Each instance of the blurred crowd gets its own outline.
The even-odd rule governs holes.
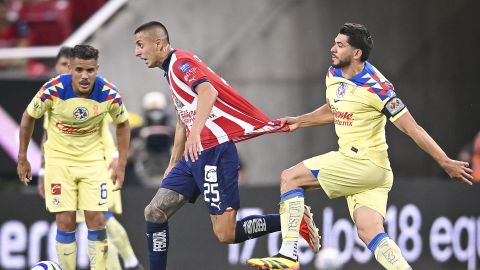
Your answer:
[[[32,46],[46,46],[59,45],[77,28],[101,7],[108,0],[0,0],[0,48],[14,48]],[[0,59],[0,72],[5,70],[16,69],[20,71],[24,71],[27,75],[34,76],[44,75],[49,72],[50,63],[35,59]]]

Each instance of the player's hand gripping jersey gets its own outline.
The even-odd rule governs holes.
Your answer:
[[[386,119],[388,118],[393,122],[406,112],[407,109],[401,100],[397,97],[393,86],[374,66],[366,61],[364,70],[355,76],[349,79],[345,79],[342,75],[341,69],[330,67],[326,76],[326,96],[328,104],[334,116],[335,129],[338,137],[339,151],[348,156],[359,158],[369,159],[377,165],[390,170],[390,167],[387,151],[388,148],[385,137],[385,129]]]
[[[115,124],[122,123],[128,119],[128,115],[120,94],[115,86],[97,75],[93,90],[88,98],[79,98],[72,89],[72,76],[68,74],[62,74],[45,83],[32,100],[27,109],[30,116],[37,119],[41,117],[48,111],[48,139],[44,145],[46,162],[59,162],[64,165],[76,165],[88,162],[105,162],[105,146],[103,142],[101,129],[108,127],[101,122],[108,113]]]
[[[218,96],[215,102],[210,115],[201,133],[201,140],[203,149],[207,149],[230,140],[236,142],[252,138],[267,133],[288,131],[288,126],[281,127],[277,121],[273,122],[262,112],[245,99],[232,87],[224,80],[214,72],[196,56],[187,51],[181,50],[174,50],[169,57],[164,61],[163,68],[166,72],[167,77],[177,112],[181,120],[186,125],[187,137],[193,124],[196,112],[198,95],[194,88],[201,83],[209,81],[218,92]]]

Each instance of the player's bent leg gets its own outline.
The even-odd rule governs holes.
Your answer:
[[[108,253],[108,245],[107,234],[105,226],[106,224],[106,220],[104,212],[100,211],[84,211],[86,224],[88,229],[88,252],[90,260],[90,268],[93,270],[102,270],[106,269],[106,264]]]
[[[384,231],[382,215],[373,209],[364,206],[355,210],[353,214],[354,219],[360,239],[365,243],[375,256],[375,259],[384,267],[389,270],[407,270],[412,269],[401,253],[400,249],[392,239],[391,240]]]
[[[169,241],[169,236],[168,219],[187,202],[187,199],[181,194],[172,190],[160,188],[152,200],[147,206],[144,211],[146,223],[150,270],[166,270],[167,256]]]
[[[215,235],[221,243],[232,244],[230,243],[235,243],[235,235],[237,220],[236,222],[236,217],[237,211],[233,209],[230,209],[219,215],[210,215],[212,223],[213,229]]]
[[[56,243],[55,245],[58,259],[63,269],[68,270],[72,270],[76,269],[77,246],[76,242],[75,231],[76,226],[75,217],[75,211],[67,211],[65,212],[60,212],[56,213],[57,232],[56,237]]]

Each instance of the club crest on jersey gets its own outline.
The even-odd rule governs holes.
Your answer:
[[[189,69],[190,71],[191,67],[188,62],[183,62],[185,63],[180,64],[179,69],[184,73],[186,73]]]
[[[73,114],[74,119],[80,121],[84,121],[88,119],[89,115],[89,114],[88,110],[84,107],[78,107],[74,109]]]
[[[340,83],[337,89],[336,95],[338,98],[342,98],[345,94],[346,92],[347,87],[348,89],[348,85],[344,83]]]

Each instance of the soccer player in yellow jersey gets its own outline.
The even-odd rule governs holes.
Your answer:
[[[452,178],[471,184],[472,178],[468,163],[450,159],[424,129],[418,125],[400,98],[398,98],[392,84],[372,65],[367,60],[373,45],[373,41],[366,27],[359,24],[345,23],[336,37],[331,51],[332,65],[327,72],[326,81],[326,104],[312,112],[296,117],[285,117],[280,120],[289,125],[291,132],[300,128],[334,123],[340,149],[305,160],[281,173],[281,196],[280,209],[282,229],[282,244],[279,252],[276,256],[259,259],[249,259],[248,264],[263,269],[299,269],[297,249],[299,218],[303,215],[304,189],[323,189],[329,198],[345,197],[359,236],[372,252],[379,263],[387,269],[403,270],[412,269],[402,255],[398,246],[385,232],[383,224],[386,212],[387,198],[393,182],[393,175],[388,158],[385,134],[385,125],[388,119],[399,129],[413,139],[418,146],[432,157],[444,170]]]
[[[25,185],[31,181],[31,168],[26,156],[28,146],[34,126],[34,122],[48,111],[48,139],[44,145],[45,157],[45,197],[47,210],[56,214],[57,233],[56,238],[56,248],[58,257],[63,269],[76,269],[75,212],[78,208],[84,211],[88,232],[88,249],[91,269],[106,269],[106,261],[108,250],[107,234],[105,227],[106,220],[104,212],[108,210],[111,195],[109,191],[109,182],[113,180],[114,190],[120,190],[123,184],[130,131],[127,112],[120,94],[116,87],[98,75],[98,50],[88,45],[77,45],[72,50],[72,57],[70,61],[70,73],[60,75],[46,82],[31,101],[22,117],[20,129],[20,142],[17,171],[20,179]],[[119,154],[117,163],[110,177],[106,162],[105,147],[102,138],[103,120],[108,113],[116,125],[116,134]]]
[[[122,211],[121,193],[119,191],[111,193],[111,202],[109,206],[109,211],[106,212],[106,222],[107,236],[109,239],[109,251],[106,264],[107,263],[109,270],[120,270],[122,269],[118,255],[123,259],[125,269],[130,270],[142,270],[143,268],[139,262],[134,252],[129,240],[128,235],[124,227],[119,223],[114,214],[121,215]],[[111,122],[111,118],[107,115],[102,123],[102,138],[105,148],[105,156],[109,169],[113,169],[116,165],[118,161],[118,152],[109,127]],[[62,47],[56,57],[55,70],[56,74],[62,74],[70,72],[69,66],[71,57],[72,47]],[[41,144],[42,148],[42,167],[39,175],[37,188],[41,196],[45,199],[44,190],[44,169],[43,146],[46,140],[48,123],[48,113],[44,113],[44,124],[43,122],[44,131]],[[77,211],[76,220],[77,224],[85,221],[83,211]],[[129,121],[131,115],[129,112]]]

